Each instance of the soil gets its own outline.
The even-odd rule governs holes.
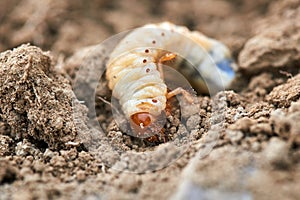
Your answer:
[[[2,0],[0,4],[0,108],[0,199],[300,199],[300,50],[300,0],[222,0],[162,1],[68,0],[64,1]],[[124,133],[122,115],[111,111],[117,104],[108,102],[112,95],[104,76],[99,80],[105,69],[105,63],[118,40],[104,40],[118,33],[149,23],[169,21],[201,32],[226,44],[231,50],[238,67],[235,79],[231,87],[212,96],[200,94],[194,97],[196,101],[192,106],[179,97],[173,99],[164,128],[164,134],[148,139],[137,138]]]

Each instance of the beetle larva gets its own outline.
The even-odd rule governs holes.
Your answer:
[[[179,88],[169,92],[161,74],[162,72],[160,65],[166,61],[173,60],[178,54],[196,67],[207,84],[211,84],[217,87],[226,87],[230,84],[234,77],[234,64],[231,59],[230,52],[226,46],[219,41],[209,38],[198,32],[189,30],[182,26],[177,26],[168,22],[156,24],[149,24],[134,30],[122,39],[112,52],[107,63],[106,77],[108,81],[109,88],[114,91],[113,96],[118,99],[124,113],[130,122],[132,128],[137,136],[144,137],[147,130],[151,129],[155,127],[155,123],[165,111],[168,98],[185,91]],[[188,77],[191,82],[194,82],[199,89],[207,90],[203,84],[203,80],[192,76],[193,70],[182,69],[180,65],[173,66]],[[216,78],[218,73],[220,78]]]

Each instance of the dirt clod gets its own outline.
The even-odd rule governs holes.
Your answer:
[[[23,45],[13,50],[1,53],[0,58],[0,83],[1,87],[0,92],[0,97],[1,101],[0,105],[2,118],[11,128],[11,133],[14,138],[18,140],[25,138],[31,140],[35,140],[43,142],[51,148],[55,149],[62,148],[67,142],[75,140],[76,132],[72,117],[72,101],[73,93],[67,80],[61,75],[54,71],[49,54],[36,47],[28,45]]]
[[[299,32],[300,28],[300,22],[299,1],[286,1],[287,4],[293,5],[298,4],[298,6],[292,7],[279,7],[278,4],[285,1],[278,1],[273,7],[272,14],[267,19],[263,19],[256,28],[257,33],[253,38],[249,39],[242,50],[239,55],[239,65],[242,70],[249,74],[255,74],[264,71],[277,71],[273,68],[283,68],[281,69],[292,71],[297,73],[297,69],[292,66],[299,65],[300,53],[300,46],[299,42],[300,36]]]
[[[300,75],[298,75],[288,80],[287,83],[280,85],[276,87],[268,94],[267,99],[269,101],[273,104],[279,107],[287,107],[292,103],[290,102],[297,101],[299,98],[300,100],[300,92],[299,94],[300,88]]]

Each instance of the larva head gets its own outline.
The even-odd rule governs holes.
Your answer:
[[[140,112],[132,115],[131,114],[130,121],[131,127],[137,137],[144,138],[152,136],[156,134],[162,129],[163,124],[160,124],[160,121],[162,120],[158,120],[156,116],[154,116],[148,112]],[[157,117],[160,118],[160,116]]]
[[[146,127],[151,124],[152,120],[151,119],[152,117],[150,113],[144,112],[139,112],[141,113],[136,113],[131,116],[131,119],[134,124],[138,126],[142,129]]]
[[[140,113],[136,113],[132,115],[131,114],[130,121],[131,127],[133,130],[135,135],[139,137],[148,137],[149,133],[146,132],[149,131],[149,127],[151,126],[153,121],[153,117],[150,113],[146,112],[138,112]]]

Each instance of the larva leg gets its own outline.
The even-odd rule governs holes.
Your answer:
[[[159,60],[159,63],[164,63],[162,62],[170,61],[175,59],[177,55],[174,53],[168,53],[164,54]]]
[[[169,61],[171,61],[175,59],[177,55],[174,53],[167,53],[165,54],[161,57],[160,58],[158,61],[158,71],[160,72],[162,80],[163,78],[164,80],[163,69],[163,63]]]
[[[173,98],[171,97],[175,96],[179,94],[182,94],[185,99],[190,103],[193,103],[194,101],[190,93],[189,93],[184,89],[180,87],[176,88],[177,89],[170,91],[168,94],[167,92],[167,97],[166,95],[167,99]]]

